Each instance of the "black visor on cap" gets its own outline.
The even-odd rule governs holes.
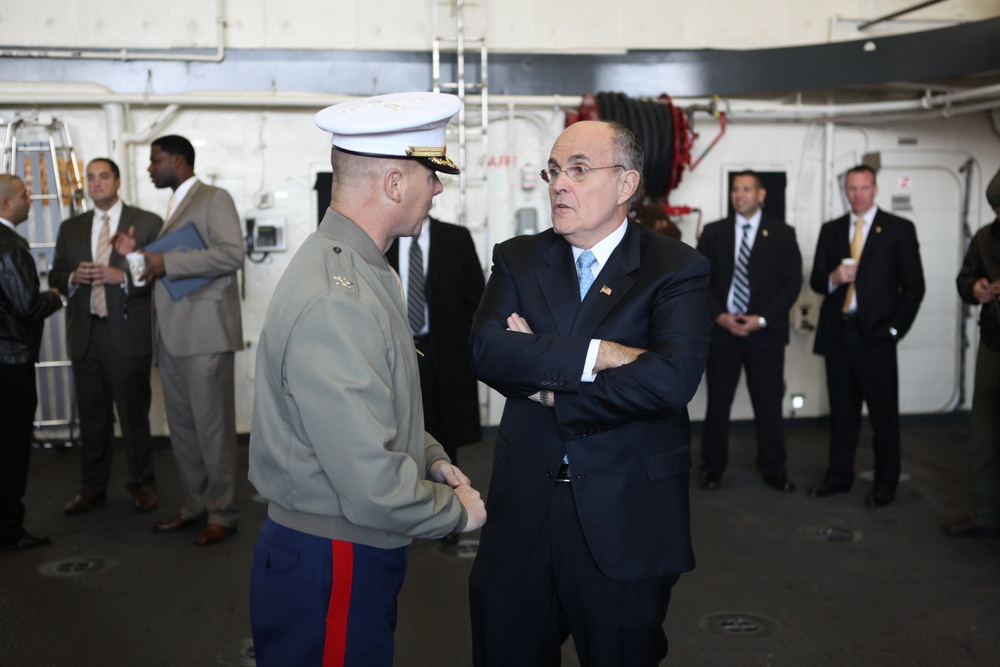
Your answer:
[[[461,173],[459,167],[446,156],[435,156],[431,157],[419,156],[405,156],[378,154],[348,150],[335,145],[334,146],[337,150],[345,153],[367,157],[391,159],[410,160],[415,160],[422,163],[433,171],[456,175]]]

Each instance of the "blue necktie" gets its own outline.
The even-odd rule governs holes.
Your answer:
[[[585,250],[577,259],[576,264],[577,268],[581,302],[596,279],[591,268],[597,261],[595,256],[591,250]],[[568,455],[564,455],[563,460],[563,464],[568,464]]]
[[[595,256],[591,250],[585,250],[578,258],[576,262],[577,267],[581,302],[596,279],[591,268],[597,261]]]
[[[745,314],[748,308],[750,296],[750,288],[748,276],[748,267],[750,258],[749,237],[751,225],[747,222],[743,227],[743,233],[738,256],[734,267],[733,286],[733,304],[738,314]]]

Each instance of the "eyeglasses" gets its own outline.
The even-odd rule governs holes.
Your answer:
[[[547,183],[553,183],[561,173],[566,175],[572,182],[579,182],[585,179],[589,172],[596,170],[603,169],[620,168],[625,169],[624,165],[613,165],[605,167],[588,167],[580,165],[574,165],[563,169],[543,169],[540,173],[541,178]]]

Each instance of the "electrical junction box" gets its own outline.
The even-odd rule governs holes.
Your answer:
[[[278,252],[286,250],[286,222],[284,216],[257,213],[255,217],[247,217],[246,222],[248,235],[252,240],[252,246],[247,249],[251,252]]]

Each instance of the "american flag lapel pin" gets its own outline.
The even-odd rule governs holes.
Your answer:
[[[609,286],[603,285],[600,291],[603,294],[610,296],[612,292],[611,288],[607,287]]]

